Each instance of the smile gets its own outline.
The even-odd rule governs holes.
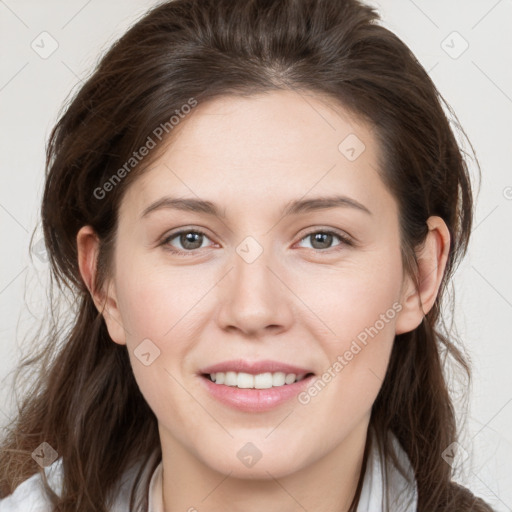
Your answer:
[[[230,408],[245,412],[263,412],[271,410],[293,399],[310,384],[315,374],[306,368],[270,360],[260,361],[232,360],[210,366],[202,369],[199,375],[208,395],[221,404]]]

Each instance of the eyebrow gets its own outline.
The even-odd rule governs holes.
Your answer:
[[[320,197],[303,200],[294,200],[286,204],[281,214],[284,217],[320,210],[339,207],[351,208],[365,213],[369,215],[373,215],[371,211],[364,205],[352,198],[346,196],[336,195],[334,196]],[[154,211],[162,209],[173,209],[208,214],[220,218],[226,218],[225,212],[221,212],[218,206],[210,201],[192,198],[176,198],[165,196],[148,206],[141,215],[142,219]]]

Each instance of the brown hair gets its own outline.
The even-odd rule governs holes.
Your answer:
[[[102,188],[152,133],[192,98],[199,103],[227,94],[245,95],[280,89],[302,90],[324,95],[371,124],[382,150],[381,175],[399,204],[403,269],[416,276],[415,250],[424,242],[429,215],[441,216],[449,228],[452,244],[437,302],[414,331],[396,336],[386,377],[372,410],[370,423],[387,458],[395,456],[385,432],[392,430],[409,456],[418,485],[418,511],[491,511],[490,507],[451,480],[452,468],[442,458],[443,451],[457,439],[457,426],[443,366],[450,359],[470,381],[470,367],[441,318],[441,303],[446,285],[467,248],[473,219],[473,199],[468,169],[442,105],[455,116],[409,48],[394,34],[379,24],[377,11],[355,0],[174,0],[154,7],[112,46],[64,111],[51,134],[47,148],[46,179],[41,211],[43,229],[52,275],[61,292],[71,291],[76,315],[66,331],[54,316],[44,348],[21,364],[19,371],[39,365],[39,379],[32,383],[0,448],[0,497],[5,497],[38,469],[30,454],[41,442],[48,442],[63,459],[63,485],[61,498],[46,488],[57,511],[107,511],[118,477],[143,460],[142,468],[160,449],[156,418],[137,388],[125,347],[113,343],[78,270],[76,235],[81,226],[91,225],[101,240],[96,286],[99,290],[110,271],[120,202],[129,185],[159,154],[154,150],[99,199]],[[131,510],[143,510],[147,499],[147,484],[138,473],[131,497]],[[144,488],[144,500],[136,503],[136,487]],[[362,479],[351,509],[356,509]]]

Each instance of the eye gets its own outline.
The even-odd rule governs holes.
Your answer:
[[[203,243],[208,237],[204,232],[198,229],[184,229],[171,234],[164,239],[160,244],[167,250],[178,255],[185,255],[203,247]],[[335,247],[347,245],[352,246],[354,245],[353,241],[347,236],[331,230],[319,230],[312,231],[302,238],[299,242],[310,239],[312,243],[311,248],[322,252],[333,247],[332,242],[335,237],[341,242],[333,246]],[[174,240],[182,246],[177,248],[172,242]]]
[[[341,242],[334,247],[345,245],[352,246],[353,244],[352,240],[349,237],[330,230],[317,230],[309,233],[301,239],[301,242],[305,240],[310,239],[312,243],[312,248],[320,250],[327,249],[331,248],[333,240],[333,238],[338,238]]]
[[[184,254],[202,248],[202,243],[205,238],[209,240],[205,233],[200,230],[194,229],[184,229],[170,235],[163,240],[161,244],[165,249],[177,254]],[[175,238],[182,248],[175,248],[171,243]]]

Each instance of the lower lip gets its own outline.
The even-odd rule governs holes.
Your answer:
[[[204,383],[209,393],[220,402],[241,411],[250,412],[264,412],[273,409],[297,396],[304,388],[308,386],[314,376],[311,375],[299,381],[292,384],[286,384],[282,386],[264,389],[246,389],[215,383],[205,376],[201,376],[201,379]]]

